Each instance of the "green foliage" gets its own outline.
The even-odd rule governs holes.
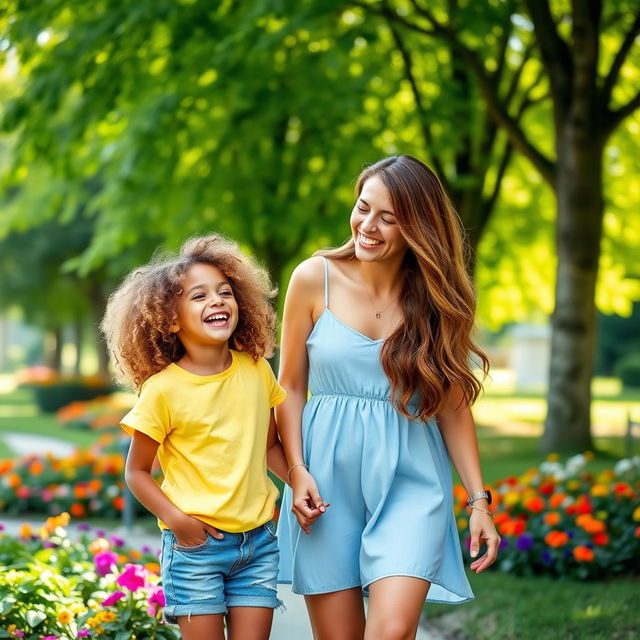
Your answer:
[[[640,352],[634,352],[622,357],[617,363],[615,368],[616,374],[621,380],[625,388],[640,388]]]
[[[50,636],[62,640],[99,635],[114,639],[176,640],[179,636],[174,628],[162,624],[159,603],[163,601],[156,557],[125,548],[121,540],[98,539],[91,541],[86,536],[78,541],[70,540],[63,525],[69,518],[64,515],[49,519],[37,537],[24,528],[19,538],[0,533],[0,560],[7,569],[0,574],[0,638],[21,637],[25,640],[39,640]],[[131,555],[148,564],[125,564]],[[126,578],[133,570],[140,579],[136,584]]]

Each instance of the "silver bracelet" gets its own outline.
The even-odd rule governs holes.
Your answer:
[[[289,468],[287,474],[287,484],[291,483],[290,482],[291,475],[292,471],[298,467],[304,467],[308,471],[309,468],[307,464],[303,463],[298,463]]]

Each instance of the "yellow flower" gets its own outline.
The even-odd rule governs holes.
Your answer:
[[[517,504],[520,500],[520,494],[516,491],[508,491],[503,497],[503,504],[508,507]]]
[[[603,484],[594,484],[591,489],[591,494],[595,497],[606,497],[609,493],[608,487]]]
[[[87,611],[87,609],[82,603],[78,602],[73,602],[69,607],[72,612],[77,615],[81,615]]]
[[[581,485],[580,481],[576,480],[571,480],[567,482],[567,489],[572,490],[570,491],[575,491],[579,489]]]
[[[607,519],[609,515],[607,511],[602,510],[595,513],[596,517],[600,520],[604,520],[603,521]]]
[[[40,527],[38,530],[38,534],[41,539],[44,540],[48,539],[49,535],[49,530],[45,527]]]
[[[94,629],[99,626],[99,622],[96,617],[91,617],[86,620],[86,624],[93,629]]]
[[[464,518],[459,518],[457,521],[457,523],[458,529],[462,531],[466,529],[467,525],[468,524],[466,519]]]
[[[30,525],[25,523],[20,526],[19,535],[22,538],[29,538],[33,535],[33,530],[31,526]]]
[[[583,455],[586,461],[593,461],[595,456],[594,457],[594,453],[591,451],[585,451]]]
[[[73,618],[74,617],[72,612],[66,609],[62,609],[58,614],[57,618],[60,623],[65,624],[69,624]]]
[[[546,458],[547,461],[550,462],[558,462],[560,458],[559,454],[555,453],[550,453]]]
[[[638,521],[640,521],[640,506],[637,506],[632,515],[632,519],[637,522]]]
[[[117,616],[116,616],[115,612],[106,610],[102,610],[95,615],[96,619],[101,623],[107,623],[111,622],[115,620]]]

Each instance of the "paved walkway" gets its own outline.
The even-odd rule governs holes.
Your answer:
[[[284,601],[286,612],[275,612],[271,640],[312,640],[312,636],[303,597],[292,593],[289,586],[279,585],[279,597]],[[49,451],[58,456],[68,456],[76,447],[60,439],[13,432],[1,434],[0,436],[17,455],[42,454]],[[153,548],[159,548],[160,535],[152,534],[138,527],[134,527],[131,531],[119,528],[109,532],[123,537],[129,546],[136,547],[147,545]],[[30,518],[4,518],[0,514],[0,521],[8,533],[15,534],[22,523],[28,523],[35,527],[41,526],[43,521]],[[429,630],[423,616],[416,640],[447,640],[455,636],[445,635],[434,629]],[[70,532],[75,531],[71,525]]]

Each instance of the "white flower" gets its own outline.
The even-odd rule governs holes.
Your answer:
[[[634,466],[632,460],[628,459],[620,459],[616,464],[614,468],[615,474],[619,476],[624,474],[627,472],[632,470]]]

